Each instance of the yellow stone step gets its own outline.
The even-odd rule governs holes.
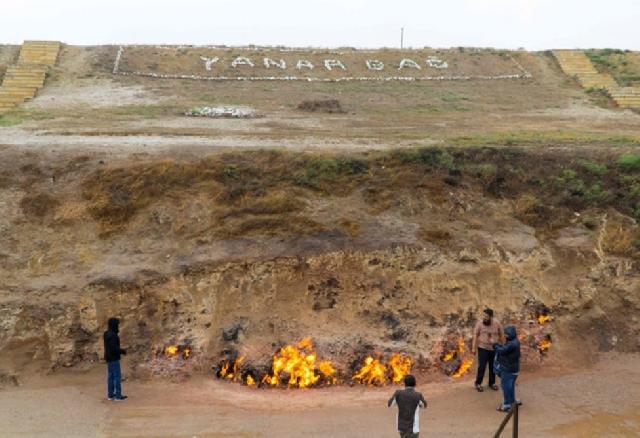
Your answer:
[[[44,78],[35,79],[19,78],[5,78],[1,84],[5,86],[26,87],[34,86],[38,87],[42,86],[44,82]]]
[[[33,92],[37,90],[37,88],[33,87],[14,87],[0,86],[0,94],[13,93],[22,93]]]
[[[7,71],[4,76],[15,77],[43,77],[47,74],[46,73],[41,71],[28,71],[24,70],[26,71]]]
[[[42,72],[47,71],[48,67],[47,66],[35,63],[20,63],[8,67],[7,70],[10,71],[44,71]]]
[[[4,89],[0,88],[0,97],[5,96],[16,96],[31,97],[35,96],[37,89],[35,88],[16,88]]]
[[[20,104],[26,101],[27,99],[22,97],[20,98],[9,98],[1,97],[0,95],[0,104],[14,105],[19,104]]]

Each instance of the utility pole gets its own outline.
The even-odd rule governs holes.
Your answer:
[[[404,28],[402,26],[401,29],[400,44],[400,48],[403,49],[404,32]]]

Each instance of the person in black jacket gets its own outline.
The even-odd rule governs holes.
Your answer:
[[[494,344],[493,348],[496,354],[496,374],[500,375],[504,401],[498,408],[499,411],[508,412],[514,403],[516,403],[515,394],[515,382],[519,374],[520,362],[520,344],[517,335],[516,330],[514,326],[507,326],[504,330],[506,340],[506,344]]]
[[[103,338],[104,342],[104,358],[107,363],[108,369],[108,400],[113,400],[120,401],[124,400],[128,397],[121,394],[121,374],[120,361],[121,355],[126,355],[126,350],[120,348],[120,340],[118,335],[119,329],[119,318],[108,318],[108,330],[104,332]]]

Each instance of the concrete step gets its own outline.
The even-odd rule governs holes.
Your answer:
[[[7,96],[12,96],[31,97],[35,96],[37,90],[38,89],[34,88],[14,89],[4,90],[0,88],[0,97]]]
[[[16,82],[11,80],[7,80],[2,83],[2,86],[6,87],[17,88],[41,88],[45,84],[41,81],[39,82],[29,81],[24,81]]]
[[[4,96],[15,95],[17,96],[25,94],[32,94],[39,90],[38,89],[34,87],[22,87],[18,88],[6,87],[0,87],[0,96]]]
[[[24,103],[23,102],[28,99],[24,98],[12,98],[14,99],[8,98],[0,97],[0,104],[3,103],[12,105]]]
[[[10,75],[8,76],[21,77],[28,76],[43,77],[47,74],[46,73],[42,71],[32,71],[23,70],[19,71],[6,71],[5,76]]]
[[[33,83],[40,84],[40,85],[44,82],[44,78],[14,78],[8,77],[3,80],[3,85],[8,85],[12,84],[19,87],[21,82],[22,83]],[[25,85],[28,86],[30,85]]]
[[[23,80],[31,80],[42,81],[45,79],[45,75],[25,75],[23,74],[19,75],[13,74],[9,74],[11,75],[5,75],[4,80],[10,79]]]
[[[43,67],[37,67],[39,68],[28,66],[22,66],[18,67],[11,67],[7,68],[6,73],[12,74],[11,73],[19,74],[23,73],[36,74],[45,74],[47,71],[47,69]]]
[[[28,62],[47,65],[52,65],[52,63],[56,61],[57,57],[58,56],[37,56],[21,55],[18,60],[18,62]]]

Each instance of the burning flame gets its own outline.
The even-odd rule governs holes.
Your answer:
[[[393,383],[398,383],[402,381],[405,376],[409,374],[413,363],[412,358],[398,354],[394,354],[389,361],[389,366],[391,367],[392,373],[391,379]]]
[[[271,372],[257,376],[254,371],[240,370],[244,357],[240,357],[232,361],[227,360],[220,363],[217,376],[222,379],[243,382],[248,386],[266,385],[275,387],[285,383],[289,387],[305,388],[321,385],[333,385],[338,383],[338,371],[332,362],[327,360],[319,361],[311,337],[303,338],[297,345],[287,345],[279,349],[272,359]],[[409,373],[414,361],[409,357],[396,353],[385,363],[370,356],[365,359],[362,366],[353,376],[353,381],[368,385],[383,385],[387,383],[398,383]]]
[[[305,388],[312,386],[318,383],[323,375],[329,383],[335,382],[335,370],[331,362],[327,361],[321,362],[316,366],[317,355],[313,348],[312,338],[308,337],[300,341],[297,346],[289,345],[282,347],[279,351],[273,358],[271,374],[264,375],[261,382],[273,386],[277,386],[280,382],[283,374],[288,375],[288,386],[292,387]],[[321,374],[317,374],[316,369],[320,371]]]
[[[542,314],[538,316],[537,319],[540,325],[544,325],[547,321],[548,322],[552,320],[552,317],[549,315],[544,315]]]
[[[165,347],[164,352],[166,356],[170,357],[174,357],[178,355],[179,354],[181,354],[183,359],[188,359],[190,355],[190,347],[188,346],[168,345],[170,346]]]
[[[469,369],[471,367],[473,363],[473,359],[469,358],[464,358],[466,359],[463,359],[457,371],[453,374],[452,373],[452,377],[457,378],[458,378],[464,375]]]
[[[369,356],[365,359],[364,364],[358,372],[353,376],[353,380],[363,384],[371,385],[376,384],[384,384],[386,380],[386,366],[381,363],[378,359]]]
[[[219,373],[220,377],[231,381],[235,381],[239,379],[240,375],[238,371],[239,367],[244,359],[244,357],[240,357],[233,362],[233,364],[227,361],[221,367]]]
[[[539,341],[538,347],[540,352],[543,353],[549,349],[551,345],[551,341],[549,338],[545,338]]]
[[[330,361],[323,361],[318,364],[318,368],[320,372],[324,375],[329,384],[333,384],[337,383],[337,379],[335,375],[336,370]]]
[[[465,348],[465,343],[463,339],[458,340],[458,348],[453,350],[446,352],[442,358],[442,362],[448,362],[452,360],[457,357],[461,360],[460,364],[451,377],[457,378],[461,377],[468,372],[473,363],[473,358],[464,358]]]

